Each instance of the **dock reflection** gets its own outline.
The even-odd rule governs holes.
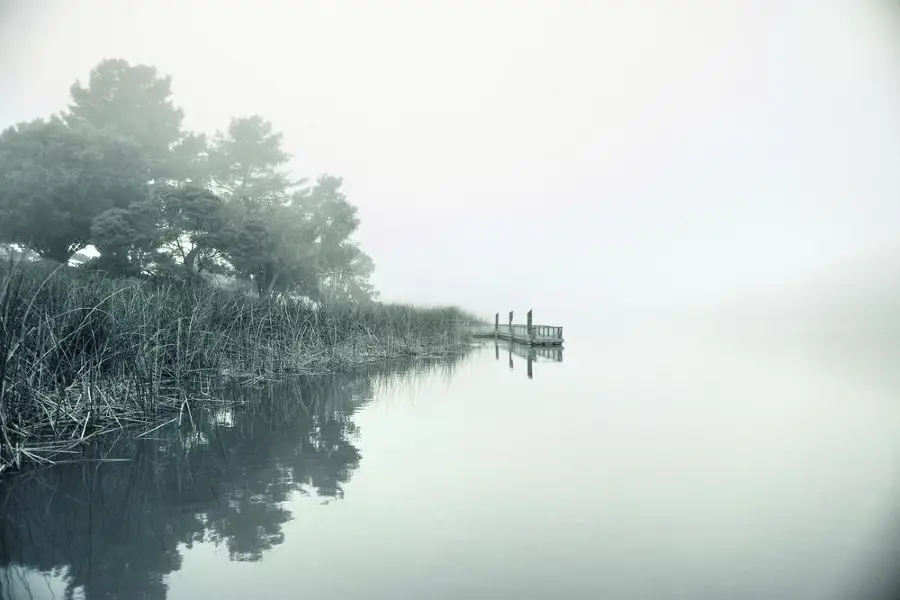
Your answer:
[[[495,342],[495,359],[499,361],[501,347],[505,350],[508,358],[508,366],[510,370],[514,370],[514,356],[525,359],[527,375],[529,379],[533,379],[534,363],[539,362],[563,362],[563,348],[556,346],[531,346],[499,340]]]

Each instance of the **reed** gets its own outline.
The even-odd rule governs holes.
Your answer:
[[[330,372],[400,357],[439,357],[461,352],[468,346],[468,331],[455,325],[473,319],[457,308],[423,308],[379,303],[315,308],[288,298],[255,298],[201,283],[167,280],[123,280],[49,263],[7,263],[0,267],[0,472],[30,463],[52,462],[62,454],[77,453],[80,445],[94,437],[131,426],[152,427],[170,420],[193,419],[193,412],[209,398],[213,383],[227,377],[249,384],[293,375]]]

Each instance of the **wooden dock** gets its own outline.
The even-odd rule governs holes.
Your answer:
[[[533,346],[563,346],[563,328],[559,326],[535,325],[532,321],[532,309],[527,312],[527,324],[513,324],[513,311],[509,312],[509,323],[501,325],[499,321],[499,313],[495,313],[495,321],[494,325],[473,326],[472,331],[473,336],[479,338],[493,338]]]

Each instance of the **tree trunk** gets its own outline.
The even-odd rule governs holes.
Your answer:
[[[196,259],[200,252],[200,246],[196,246],[190,250],[184,258],[184,267],[192,274],[199,271],[195,270]]]

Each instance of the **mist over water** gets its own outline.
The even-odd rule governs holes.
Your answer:
[[[199,433],[166,431],[131,448],[97,448],[94,455],[129,457],[129,463],[65,465],[13,479],[2,491],[3,599],[22,597],[26,584],[36,598],[61,597],[67,583],[78,597],[239,598],[262,591],[272,598],[295,598],[300,591],[318,598],[787,598],[798,599],[887,598],[895,588],[895,552],[900,546],[900,385],[888,372],[870,368],[887,355],[833,352],[822,344],[791,343],[782,332],[727,337],[671,321],[668,326],[618,331],[594,340],[574,334],[560,354],[536,353],[528,370],[528,350],[487,341],[456,363],[311,380],[270,388],[248,405],[200,419]]]
[[[342,2],[256,3],[88,0],[53,5],[0,3],[0,128],[64,109],[72,82],[108,56],[153,65],[172,77],[173,102],[186,110],[186,128],[211,134],[237,116],[261,114],[283,138],[292,178],[338,173],[360,217],[358,241],[375,262],[372,282],[386,300],[428,305],[455,303],[489,321],[512,310],[516,324],[533,308],[535,323],[564,327],[566,344],[560,355],[485,341],[459,360],[400,365],[217,392],[223,406],[135,440],[107,438],[62,464],[4,479],[0,488],[0,600],[56,598],[383,598],[793,600],[877,600],[900,597],[900,184],[900,5],[894,2],[664,1],[633,3],[535,2]]]

